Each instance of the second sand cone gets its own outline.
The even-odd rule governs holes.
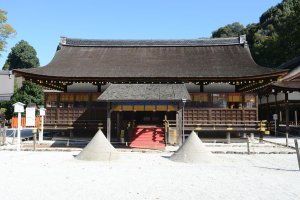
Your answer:
[[[85,148],[78,154],[76,158],[80,160],[95,161],[106,161],[115,160],[119,158],[119,154],[116,150],[110,143],[104,135],[101,130],[99,130]]]
[[[209,163],[213,161],[214,160],[214,156],[204,145],[200,139],[194,131],[193,131],[185,142],[170,158],[173,161],[191,163]]]

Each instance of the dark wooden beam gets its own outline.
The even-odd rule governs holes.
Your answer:
[[[289,103],[288,94],[290,93],[286,92],[285,95],[285,104],[286,120],[286,144],[288,147],[288,137],[290,128],[289,125]]]
[[[111,104],[109,101],[107,104],[107,139],[110,143],[111,137]]]
[[[271,114],[270,110],[269,97],[269,95],[266,95],[267,111],[267,116],[266,120],[270,121],[270,112]]]
[[[99,84],[97,86],[97,92],[101,92],[101,86],[103,85]]]
[[[204,92],[204,87],[203,83],[200,83],[200,91],[201,93]]]
[[[177,135],[176,140],[177,138],[177,144],[182,145],[182,106],[179,106],[179,110],[176,113],[176,131]]]

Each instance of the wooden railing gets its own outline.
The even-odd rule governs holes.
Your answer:
[[[194,130],[199,131],[259,131],[261,126],[261,121],[242,121],[222,120],[223,121],[217,120],[209,120],[211,121],[205,120],[185,120],[184,123],[185,130],[189,130],[190,131]],[[172,128],[176,128],[176,120],[168,120],[169,127]]]

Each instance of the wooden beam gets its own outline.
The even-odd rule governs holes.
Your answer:
[[[288,94],[290,94],[286,92],[285,95],[285,104],[286,120],[286,146],[288,146],[288,142],[289,128],[290,130],[289,123],[289,109]]]
[[[297,127],[298,123],[298,111],[296,110],[294,111],[295,117],[295,124]]]
[[[275,101],[275,111],[277,115],[277,119],[276,128],[278,130],[280,122],[280,120],[278,120],[279,116],[279,112],[278,103],[277,94],[278,96],[277,92],[274,93]]]
[[[107,104],[107,139],[110,143],[111,137],[111,106],[109,101]]]
[[[179,109],[176,113],[176,126],[177,138],[177,142],[181,147],[182,143],[182,108],[181,105]]]
[[[98,84],[97,87],[97,92],[101,92],[101,88],[102,90],[101,85],[102,84]]]
[[[204,92],[204,87],[203,83],[200,83],[200,92]]]
[[[115,113],[117,114],[117,136],[120,136],[120,112]]]
[[[269,95],[266,95],[267,107],[267,115],[266,120],[268,120],[269,122],[270,118],[270,108],[269,99]]]

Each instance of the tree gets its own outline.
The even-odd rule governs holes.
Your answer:
[[[283,63],[295,57],[300,55],[300,43],[299,39],[300,35],[300,0],[284,0],[283,2],[274,7],[272,7],[262,14],[260,18],[259,27],[257,31],[254,35],[253,40],[254,41],[252,51],[257,55],[255,59],[261,65],[273,67],[278,66]]]
[[[238,36],[242,34],[246,34],[250,50],[254,59],[259,65],[271,67],[275,67],[295,57],[300,55],[300,0],[283,0],[283,2],[269,9],[261,15],[259,23],[255,24],[253,23],[248,25],[242,30],[243,26],[237,22],[220,28],[212,33],[212,37],[227,37]]]
[[[37,58],[37,54],[34,48],[25,41],[23,40],[22,40],[14,46],[11,50],[3,67],[3,70],[21,69],[28,68],[35,68],[39,67],[39,59]]]
[[[3,69],[7,70],[8,69],[10,70],[20,68],[35,68],[39,66],[39,59],[37,58],[35,49],[31,46],[26,42],[26,41],[22,40],[12,48],[9,54]],[[31,103],[35,103],[39,105],[43,104],[44,99],[43,88],[40,86],[29,81],[24,81],[21,88],[15,88],[15,91],[10,101],[6,106],[6,116],[9,120],[13,115],[13,104],[19,101],[27,105],[27,104]]]
[[[34,103],[38,105],[43,105],[44,103],[44,94],[42,86],[40,86],[36,84],[29,81],[24,81],[22,87],[16,90],[13,95],[7,107],[6,114],[6,116],[9,120],[13,115],[13,107],[12,105],[17,102],[21,102],[27,105],[30,103]]]
[[[0,9],[0,54],[1,56],[1,52],[5,49],[7,43],[6,41],[9,37],[14,36],[16,32],[10,25],[6,23],[7,21],[7,16],[6,18],[7,12],[5,11]]]
[[[213,31],[212,36],[214,38],[230,37],[234,37],[239,36],[245,34],[245,29],[243,25],[238,22],[234,22],[234,23],[226,25],[227,26],[222,27],[215,31]]]

